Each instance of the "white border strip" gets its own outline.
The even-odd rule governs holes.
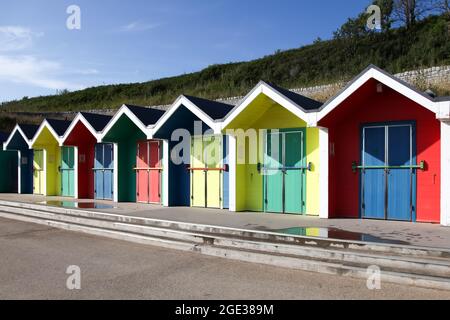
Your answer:
[[[221,122],[216,122],[205,113],[193,103],[189,99],[183,95],[180,95],[176,100],[168,110],[167,110],[150,131],[148,138],[151,139],[171,117],[179,107],[183,106],[185,107],[206,124],[212,129],[213,129],[215,134],[221,134]]]
[[[363,85],[372,78],[394,90],[431,111],[437,114],[438,110],[437,103],[432,100],[427,98],[404,84],[398,80],[395,79],[374,67],[371,67],[364,73],[356,78],[351,85],[327,103],[324,108],[317,113],[317,123],[337,107]]]
[[[117,121],[123,116],[121,115],[125,115],[145,134],[143,135],[149,136],[150,132],[148,131],[150,131],[141,121],[128,107],[126,104],[123,104],[119,110],[117,111],[109,122],[99,135],[98,143],[105,142],[112,142],[110,141],[104,141],[105,137],[108,133],[114,126]]]

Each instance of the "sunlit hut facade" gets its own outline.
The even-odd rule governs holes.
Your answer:
[[[230,175],[230,210],[235,211],[249,211],[283,213],[318,216],[327,214],[327,194],[322,194],[320,190],[326,188],[327,163],[323,163],[320,155],[327,152],[327,133],[319,128],[309,126],[310,119],[314,119],[314,112],[320,107],[321,103],[272,84],[260,82],[234,109],[225,119],[222,126],[223,132],[230,135]]]
[[[228,139],[221,132],[221,121],[234,107],[228,104],[190,96],[183,95],[179,97],[152,129],[154,138],[163,139],[167,146],[164,158],[165,167],[169,169],[164,172],[164,187],[168,196],[164,204],[168,206],[188,206],[225,209],[229,207]],[[182,151],[179,146],[184,146]]]
[[[17,182],[10,184],[10,187],[5,190],[9,189],[13,192],[17,192],[23,194],[33,194],[33,150],[29,148],[29,143],[36,133],[39,127],[38,125],[21,124],[17,124],[9,136],[6,142],[4,142],[4,150],[15,152],[17,152],[16,156],[9,155],[10,158],[15,158],[13,162],[12,162],[14,166],[13,171],[17,171],[17,173],[12,172],[6,173],[10,165],[6,166],[2,165],[0,167],[5,172],[5,176],[13,174],[12,175],[17,178]]]
[[[67,158],[62,169],[63,189],[63,193],[78,198],[94,199],[97,189],[94,182],[98,180],[98,192],[104,190],[103,171],[101,176],[98,172],[97,180],[95,177],[96,171],[95,154],[97,149],[101,149],[102,152],[97,152],[97,161],[103,164],[103,150],[104,148],[102,144],[97,145],[100,140],[101,132],[113,117],[107,115],[93,114],[80,111],[74,119],[62,139],[63,156]],[[70,154],[77,155],[77,158],[70,159]],[[74,153],[68,152],[73,147]]]
[[[449,102],[439,102],[433,97],[418,90],[374,66],[370,66],[346,86],[339,94],[324,105],[318,115],[318,124],[329,129],[330,152],[329,156],[330,172],[329,184],[330,200],[330,217],[374,219],[421,222],[448,223],[448,203],[449,195],[443,180],[448,179],[449,154],[448,147],[449,134],[448,123],[438,120],[448,120]]]
[[[159,159],[162,155],[162,144],[157,140],[151,139],[151,135],[147,127],[155,124],[165,112],[159,109],[128,105],[123,105],[113,117],[103,131],[101,137],[102,144],[112,144],[113,148],[113,159],[111,167],[113,182],[113,197],[114,201],[125,202],[133,202],[160,203],[162,196],[160,191],[162,182],[161,177],[163,169]],[[159,158],[155,162],[154,154]]]
[[[64,194],[63,185],[62,181],[63,177],[61,169],[65,166],[64,162],[68,159],[75,159],[74,148],[66,149],[60,147],[62,137],[69,126],[71,122],[63,120],[45,119],[41,124],[33,139],[29,142],[29,147],[33,149],[33,193],[48,196],[58,196]]]

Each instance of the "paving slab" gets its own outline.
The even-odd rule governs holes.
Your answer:
[[[168,208],[157,205],[134,203],[118,203],[88,199],[78,200],[60,197],[48,197],[32,195],[0,194],[0,200],[35,203],[72,208],[78,208],[86,210],[140,217],[227,227],[242,229],[275,232],[299,235],[304,235],[373,242],[384,242],[427,247],[450,249],[450,228],[435,224],[388,221],[355,219],[320,219],[316,217],[281,214],[246,212],[230,212],[226,210],[183,207],[172,207]]]

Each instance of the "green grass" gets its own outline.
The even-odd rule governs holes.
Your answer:
[[[170,104],[181,94],[190,94],[212,99],[231,96],[244,95],[260,80],[270,81],[288,88],[325,84],[350,79],[359,73],[370,64],[374,64],[392,73],[433,66],[450,64],[450,23],[448,18],[434,16],[421,21],[411,30],[400,28],[381,33],[354,38],[319,41],[307,46],[281,52],[252,61],[211,66],[199,72],[141,83],[100,86],[58,95],[25,99],[3,103],[4,111],[59,111],[66,110],[75,111],[93,109],[117,108],[124,103],[148,105]]]

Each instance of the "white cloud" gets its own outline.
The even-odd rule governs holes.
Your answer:
[[[57,62],[41,59],[29,55],[23,56],[8,56],[0,55],[0,81],[6,81],[35,86],[48,89],[61,90],[61,89],[76,90],[84,88],[82,85],[66,81],[60,79],[59,75],[63,72],[63,68],[61,64]]]
[[[75,69],[73,73],[81,75],[96,75],[100,73],[99,70],[92,68],[90,69],[86,69],[76,70]]]
[[[27,28],[19,26],[0,26],[0,51],[12,51],[21,50],[30,47],[33,43],[34,39],[43,35],[43,33],[38,33],[34,32]]]
[[[151,30],[157,28],[161,26],[162,25],[157,23],[153,24],[149,24],[143,23],[139,21],[135,21],[123,26],[121,26],[119,30],[125,32],[140,31],[144,31]]]

